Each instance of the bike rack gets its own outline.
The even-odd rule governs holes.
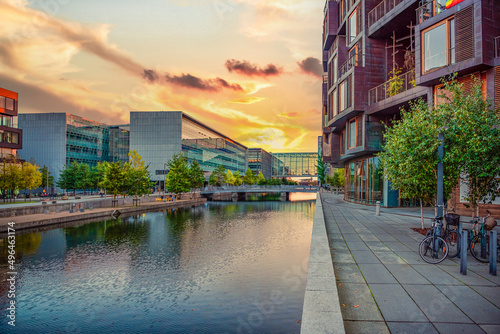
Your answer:
[[[490,251],[489,258],[489,274],[494,275],[492,276],[497,276],[497,231],[490,231],[490,242],[489,247],[490,245],[489,253]]]
[[[463,275],[467,275],[467,256],[468,234],[468,230],[462,230],[461,233],[461,237],[460,264],[460,273]],[[462,227],[461,225],[460,228]]]

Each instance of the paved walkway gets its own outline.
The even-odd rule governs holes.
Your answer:
[[[322,194],[324,216],[331,251],[344,324],[346,333],[500,333],[500,276],[491,276],[488,272],[488,265],[480,263],[468,255],[468,272],[466,276],[460,274],[459,261],[447,259],[439,265],[426,264],[418,255],[418,246],[423,237],[409,228],[420,227],[420,218],[410,216],[420,214],[414,209],[383,209],[381,216],[375,216],[375,208],[343,202],[341,195]],[[426,216],[432,216],[432,212],[428,211]],[[426,220],[426,226],[430,226],[430,221]]]

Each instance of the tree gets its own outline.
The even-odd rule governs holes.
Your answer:
[[[168,163],[169,172],[167,175],[166,182],[167,188],[169,192],[177,194],[182,193],[189,192],[191,184],[190,176],[190,172],[186,157],[182,154],[175,154],[172,159]]]
[[[243,177],[242,181],[243,183],[248,185],[252,185],[256,183],[256,179],[254,174],[252,170],[248,169],[247,170],[244,176]]]
[[[318,182],[319,180],[320,184],[324,184],[325,182],[325,173],[326,169],[325,168],[325,164],[322,160],[322,156],[321,153],[318,153],[317,163],[316,170],[317,168]]]
[[[214,186],[222,186],[225,182],[225,176],[226,172],[224,167],[221,165],[219,165],[212,173],[209,179],[209,183]]]
[[[194,159],[190,166],[189,172],[190,176],[191,184],[191,188],[195,189],[203,187],[203,186],[205,182],[205,178],[204,173],[196,159]]]
[[[42,178],[41,180],[42,175],[39,168],[36,164],[32,164],[28,162],[23,162],[21,170],[21,181],[20,188],[25,189],[25,202],[27,199],[27,191],[29,188],[29,196],[31,199],[31,190],[39,187],[42,183]]]
[[[260,170],[256,179],[256,183],[258,183],[260,185],[264,185],[266,184],[266,180],[264,176]]]
[[[133,150],[128,153],[129,158],[129,162],[123,165],[125,176],[125,184],[128,194],[135,197],[137,201],[139,196],[142,196],[149,193],[152,184],[149,173],[148,168],[140,155],[134,150]]]
[[[74,175],[72,171],[71,165],[65,165],[61,171],[60,172],[59,178],[56,184],[59,188],[67,190],[74,189],[75,189],[75,186]]]
[[[241,174],[240,176],[240,171],[235,171],[233,174],[234,179],[234,183],[232,183],[236,186],[240,186],[242,183]]]
[[[48,172],[48,167],[44,166],[41,170],[41,184],[40,186],[44,188],[52,187],[54,184],[54,177],[50,174],[52,174],[49,170]],[[48,184],[47,181],[47,171],[48,173]]]
[[[75,188],[78,189],[83,189],[85,194],[86,189],[87,189],[91,188],[92,184],[90,168],[91,167],[87,164],[83,163],[79,163],[75,161],[73,161],[72,166],[75,179]]]
[[[439,143],[437,138],[440,126],[442,127],[436,114],[436,109],[423,100],[419,100],[410,104],[410,111],[401,110],[401,120],[394,120],[391,128],[386,125],[384,136],[385,145],[379,155],[385,176],[391,183],[392,189],[399,189],[401,198],[411,198],[420,200],[422,229],[424,227],[423,212],[423,203],[432,202],[436,196],[437,182],[437,166],[438,162],[437,151]],[[451,191],[451,187],[444,192],[448,195]]]
[[[475,82],[469,94],[463,89],[462,84],[458,84],[454,77],[445,84],[445,90],[449,93],[441,95],[445,102],[439,108],[446,117],[448,128],[445,138],[447,145],[445,152],[449,159],[457,163],[461,181],[467,188],[467,194],[465,198],[468,202],[466,206],[472,208],[472,216],[479,215],[479,203],[491,203],[500,193],[500,114],[492,108],[491,102],[484,99],[481,84],[478,79],[474,77]]]
[[[90,172],[91,188],[96,189],[100,187],[99,184],[105,179],[105,175],[106,171],[109,167],[108,163],[106,162],[99,163],[96,166],[92,167]]]
[[[3,189],[5,194],[11,194],[10,198],[12,201],[13,196],[11,195],[15,195],[22,186],[22,180],[21,165],[15,157],[11,155],[3,160],[3,169],[2,173],[0,177],[0,185],[1,189]]]
[[[126,176],[124,170],[123,163],[120,161],[112,163],[109,163],[109,168],[106,169],[105,174],[105,180],[101,181],[99,185],[104,188],[106,188],[109,192],[113,194],[115,202],[118,194],[123,193],[124,189],[125,182]]]
[[[224,182],[227,184],[233,185],[235,181],[234,178],[232,171],[228,170],[227,170],[224,176]]]

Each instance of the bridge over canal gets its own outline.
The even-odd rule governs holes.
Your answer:
[[[277,185],[275,186],[237,186],[215,187],[212,186],[201,189],[201,196],[214,201],[223,200],[221,201],[235,200],[237,199],[244,200],[247,194],[281,194],[281,201],[288,201],[290,193],[314,193],[318,192],[318,186],[313,186]]]

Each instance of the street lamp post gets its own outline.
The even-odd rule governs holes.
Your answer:
[[[444,152],[444,135],[442,131],[438,135],[439,146],[438,147],[438,154],[437,177],[437,216],[443,216],[444,189],[444,168],[443,164]]]

